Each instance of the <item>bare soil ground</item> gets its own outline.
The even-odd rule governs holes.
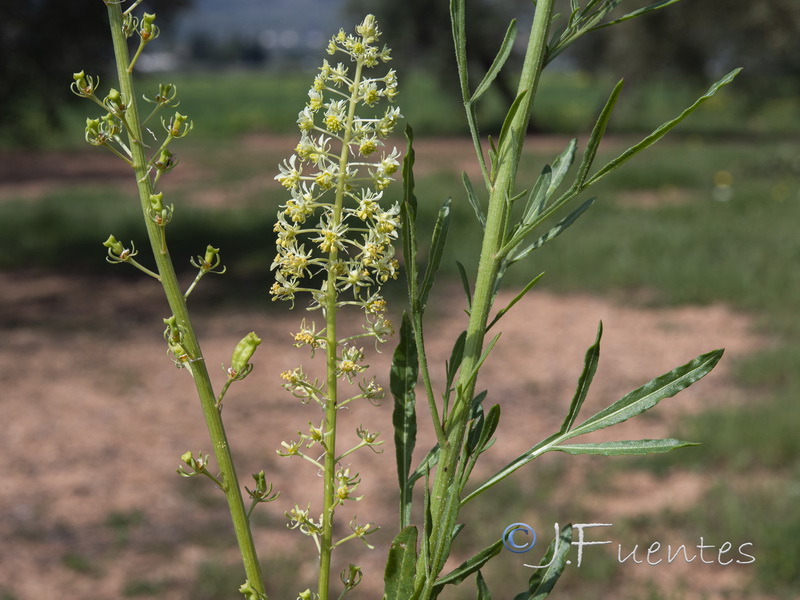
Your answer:
[[[0,585],[20,599],[58,596],[63,599],[120,598],[133,580],[162,581],[167,598],[192,598],[186,587],[196,578],[199,564],[231,555],[223,540],[210,543],[200,532],[226,538],[224,507],[209,485],[175,475],[179,455],[189,449],[208,451],[207,436],[187,372],[176,370],[166,355],[159,324],[165,308],[156,284],[90,280],[43,273],[1,275],[3,331],[0,347],[3,477],[0,486]],[[764,343],[752,333],[747,319],[720,306],[653,311],[621,306],[590,296],[561,297],[539,293],[522,302],[504,318],[504,333],[480,382],[491,390],[488,402],[500,402],[504,413],[498,443],[487,455],[482,471],[485,475],[558,426],[572,392],[585,349],[592,341],[600,318],[606,327],[600,371],[585,411],[598,408],[649,379],[715,346],[727,347],[727,358],[710,377],[657,409],[658,416],[625,423],[615,435],[625,439],[674,435],[677,417],[716,403],[742,401],[727,379],[732,359]],[[259,543],[268,555],[309,551],[296,534],[284,531],[281,514],[293,505],[314,502],[316,475],[308,464],[277,457],[274,449],[321,416],[316,408],[299,404],[280,389],[278,373],[311,360],[289,345],[300,315],[253,310],[221,313],[205,310],[197,320],[210,368],[226,362],[237,340],[252,329],[264,338],[252,376],[232,389],[223,409],[232,447],[243,462],[241,479],[263,467],[282,495],[256,529]],[[590,502],[584,518],[606,520],[687,505],[699,501],[707,483],[688,473],[662,480],[644,472],[609,482],[603,500]],[[352,467],[362,473],[365,500],[351,511],[392,529],[395,481],[391,443],[391,402],[354,407],[344,415],[345,431],[361,424],[385,433],[388,449],[382,455],[355,454]],[[458,305],[429,325],[433,365],[441,365],[464,322]],[[570,497],[586,472],[588,462],[576,457],[561,485]],[[389,351],[370,360],[385,386]],[[384,547],[362,558],[379,573]],[[498,510],[496,529],[523,517]],[[313,566],[307,561],[297,566],[299,579],[306,580]],[[425,427],[418,448],[430,447],[430,432]],[[730,570],[711,579],[715,587]]]
[[[188,372],[175,369],[166,354],[161,322],[168,309],[155,282],[89,277],[24,270],[0,275],[0,453],[4,470],[0,483],[0,599],[59,598],[63,600],[115,599],[138,594],[178,600],[238,595],[204,595],[197,589],[200,570],[211,564],[237,564],[223,499],[206,481],[180,479],[175,472],[182,452],[211,450]],[[482,375],[480,385],[491,390],[486,404],[500,403],[503,413],[497,443],[486,455],[477,478],[488,475],[560,425],[586,352],[602,318],[605,329],[600,369],[585,409],[586,416],[646,381],[715,347],[726,347],[726,356],[716,371],[688,391],[656,408],[655,415],[622,424],[613,434],[618,439],[679,436],[679,417],[716,404],[747,401],[729,381],[734,360],[769,343],[754,333],[749,319],[722,306],[644,309],[595,297],[532,293],[500,322],[504,333]],[[277,457],[275,449],[322,416],[315,407],[302,405],[280,388],[279,372],[302,364],[313,371],[307,353],[292,348],[290,335],[304,314],[299,311],[201,307],[195,318],[211,372],[230,360],[231,348],[252,329],[263,338],[253,375],[230,390],[223,413],[243,485],[261,468],[282,495],[255,518],[257,543],[265,559],[279,566],[267,572],[267,579],[293,582],[296,591],[315,584],[311,542],[286,529],[283,513],[296,504],[318,506],[317,475],[306,462]],[[561,515],[562,521],[607,521],[691,506],[701,499],[710,482],[688,472],[660,478],[650,472],[628,471],[602,484],[603,493],[581,494],[598,462],[569,456],[553,495],[580,512]],[[359,520],[382,524],[374,552],[352,545],[368,576],[357,598],[378,599],[386,546],[395,527],[396,485],[391,429],[391,400],[377,406],[355,405],[343,414],[343,448],[359,424],[384,433],[386,452],[353,454],[351,469],[362,473],[364,501],[339,511],[344,524],[357,512]],[[617,598],[636,597],[629,583],[652,578],[672,590],[679,579],[690,581],[682,598],[736,598],[749,570],[694,563],[659,569],[625,565]],[[0,197],[35,197],[44,189],[81,175],[64,156],[37,164],[1,162]],[[460,290],[442,289],[427,332],[435,375],[440,376],[453,341],[465,324]],[[494,540],[508,523],[531,517],[499,503],[490,522],[474,524]],[[391,348],[378,355],[368,347],[372,371],[386,388]],[[424,403],[419,401],[419,456],[432,444]],[[102,158],[110,177],[127,176],[126,170]],[[443,153],[441,142],[421,143],[417,152]],[[535,479],[535,470],[518,473],[523,490]],[[462,143],[450,161],[461,168]],[[453,594],[453,598],[472,598],[472,589]],[[516,564],[507,552],[497,559]],[[519,582],[530,576],[520,565]]]

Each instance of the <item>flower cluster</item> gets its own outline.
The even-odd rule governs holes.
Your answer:
[[[280,165],[276,178],[292,195],[281,208],[275,228],[278,253],[272,265],[276,280],[270,291],[274,299],[294,300],[296,292],[310,292],[315,307],[321,307],[329,285],[335,286],[336,295],[349,290],[354,302],[366,309],[380,299],[376,291],[386,281],[397,276],[398,264],[393,254],[400,223],[399,206],[384,208],[380,203],[383,193],[400,166],[398,150],[383,151],[384,140],[392,131],[401,115],[398,108],[388,107],[382,114],[375,108],[381,100],[393,101],[397,93],[397,77],[393,70],[380,77],[365,77],[364,70],[390,59],[389,49],[374,45],[380,35],[374,17],[369,16],[356,28],[357,36],[340,32],[330,40],[329,54],[343,53],[349,56],[351,64],[323,62],[311,88],[307,105],[299,114],[298,121],[301,137],[294,154]],[[324,276],[319,288],[302,287],[302,281],[318,275]],[[357,108],[367,110],[371,116],[359,116]]]
[[[359,425],[356,432],[360,442],[342,453],[336,446],[337,428],[336,412],[358,398],[374,402],[384,395],[380,385],[362,378],[368,366],[360,340],[370,337],[380,344],[395,331],[386,316],[386,303],[380,293],[381,286],[398,275],[399,264],[394,256],[400,225],[400,206],[382,206],[382,196],[400,167],[398,150],[385,150],[384,143],[401,116],[397,107],[379,105],[393,102],[397,94],[397,78],[393,69],[376,78],[367,75],[370,69],[391,59],[388,48],[376,45],[380,35],[374,17],[368,15],[352,35],[341,31],[328,44],[328,54],[342,53],[349,58],[343,62],[323,62],[309,92],[307,104],[297,117],[300,139],[291,157],[283,162],[275,179],[287,190],[288,200],[281,206],[275,226],[277,253],[272,265],[276,280],[270,291],[273,298],[294,302],[297,294],[308,293],[311,309],[321,309],[325,323],[323,328],[306,319],[292,336],[294,347],[309,347],[312,357],[317,351],[325,353],[328,372],[324,380],[310,379],[301,367],[282,372],[283,387],[303,403],[314,400],[326,414],[319,426],[309,423],[307,432],[298,432],[299,440],[283,441],[277,454],[284,457],[300,457],[313,465],[324,478],[325,504],[318,522],[311,518],[309,509],[294,508],[287,513],[290,527],[314,538],[322,562],[329,561],[332,548],[350,539],[362,539],[378,527],[351,523],[352,535],[331,542],[335,509],[362,497],[356,493],[361,480],[342,461],[352,453],[365,447],[379,453],[380,436]],[[345,306],[359,306],[366,320],[362,331],[340,338],[336,313]],[[360,582],[360,570],[355,567],[342,576],[347,590]],[[349,397],[338,390],[344,383],[359,387]],[[306,452],[317,447],[323,454],[315,458]]]

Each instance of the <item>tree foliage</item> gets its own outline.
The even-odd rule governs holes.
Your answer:
[[[796,91],[800,85],[800,45],[797,40],[797,29],[800,22],[800,3],[796,0],[771,0],[767,2],[754,2],[750,0],[727,0],[723,2],[712,2],[708,0],[684,0],[665,10],[631,21],[618,30],[600,30],[585,38],[583,43],[576,46],[572,56],[582,68],[595,70],[604,65],[613,65],[627,76],[678,77],[704,83],[737,66],[745,68],[737,85],[738,90],[746,89],[757,98],[766,96],[765,90]],[[638,0],[634,3],[622,2],[626,9],[652,4],[652,0]]]

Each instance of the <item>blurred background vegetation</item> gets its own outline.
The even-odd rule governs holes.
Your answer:
[[[533,124],[534,134],[567,143],[568,136],[585,136],[617,77],[628,79],[609,131],[619,141],[630,141],[677,114],[724,72],[744,65],[741,76],[666,139],[596,191],[601,201],[571,230],[569,243],[553,242],[510,275],[520,283],[530,271],[548,271],[542,286],[560,292],[588,291],[625,301],[661,305],[725,303],[748,314],[776,343],[735,366],[736,383],[752,395],[753,403],[688,417],[681,436],[704,441],[703,451],[634,463],[638,469],[696,469],[718,483],[705,502],[688,512],[630,524],[648,533],[667,521],[689,535],[701,530],[722,539],[752,537],[757,549],[754,588],[772,598],[796,598],[800,583],[800,403],[800,235],[800,46],[797,42],[800,4],[795,0],[705,2],[685,0],[644,18],[586,36],[554,63],[543,79]],[[245,298],[266,304],[272,223],[282,193],[271,181],[277,163],[293,148],[294,123],[327,36],[365,10],[377,13],[400,72],[402,112],[418,136],[456,137],[466,132],[453,90],[447,2],[392,1],[150,0],[144,6],[159,13],[164,37],[151,47],[142,89],[166,80],[177,83],[184,111],[195,121],[195,131],[178,148],[186,175],[167,182],[171,201],[195,205],[170,227],[172,253],[189,257],[208,241],[224,248],[229,278]],[[108,74],[111,69],[104,13],[95,3],[40,0],[22,3],[5,0],[0,23],[0,256],[0,270],[53,269],[108,274],[96,231],[112,231],[121,239],[140,238],[138,210],[124,169],[94,162],[101,151],[83,147],[83,123],[94,109],[72,97],[67,88],[74,70]],[[445,264],[476,262],[471,233],[476,229],[454,161],[443,160],[417,175],[424,222],[432,222],[440,201],[452,195],[456,230]],[[492,58],[510,17],[530,13],[528,0],[477,0],[469,3],[470,54],[477,77]],[[503,116],[500,107],[515,85],[510,71],[480,109],[486,133],[498,130]],[[526,152],[522,186],[530,186],[544,163],[558,152],[540,149],[534,141]],[[613,595],[613,564],[581,590],[574,587],[573,599]],[[523,487],[508,492],[507,502],[550,502],[546,494]],[[67,154],[88,165],[67,174],[55,167]],[[759,480],[730,494],[730,482],[748,482],[757,471]],[[289,134],[284,143],[266,143],[276,134]],[[626,9],[650,2],[625,2]]]

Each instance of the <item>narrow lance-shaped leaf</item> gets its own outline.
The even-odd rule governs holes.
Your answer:
[[[720,90],[724,86],[731,82],[741,70],[740,68],[732,71],[711,86],[708,91],[677,117],[663,124],[650,135],[637,144],[628,149],[603,167],[585,183],[584,187],[588,187],[619,167],[633,156],[655,143],[679,123],[686,118],[707,100]]]
[[[500,135],[498,141],[498,150],[507,152],[507,143],[506,138],[512,133],[511,126],[527,92],[522,90],[515,99],[508,111],[501,129]]]
[[[482,228],[485,229],[486,223],[486,218],[474,188],[466,173],[467,172],[462,172],[462,180],[467,193],[467,198]]]
[[[436,587],[440,588],[447,584],[457,585],[484,566],[490,559],[499,554],[503,547],[503,540],[500,539],[495,542],[481,551],[477,554],[461,564],[446,575],[436,581]]]
[[[462,506],[537,457],[554,449],[556,445],[567,440],[626,420],[656,405],[660,400],[673,396],[710,372],[722,356],[723,350],[718,350],[700,356],[686,364],[654,380],[632,392],[570,431],[550,436],[520,455],[462,499]]]
[[[412,525],[401,530],[392,542],[389,552],[384,575],[385,592],[383,598],[385,600],[407,600],[413,597],[413,587],[416,570],[417,554],[416,550],[417,538],[417,529]]]
[[[461,283],[465,293],[468,309],[468,313],[471,308],[472,294],[470,285],[468,277],[466,270],[464,266],[460,261],[456,261],[456,265],[459,273]]]
[[[438,463],[440,452],[439,444],[437,443],[426,455],[408,479],[409,490],[413,489],[414,483],[423,476]]]
[[[568,215],[547,232],[525,248],[511,253],[508,258],[508,265],[512,264],[524,258],[534,250],[553,240],[562,233],[570,226],[587,210],[593,205],[596,200],[594,197],[585,201]]]
[[[602,455],[606,456],[627,455],[643,455],[668,452],[678,448],[700,445],[698,443],[674,439],[643,439],[641,440],[630,440],[594,443],[557,445],[552,448],[553,451],[559,451],[574,455]]]
[[[487,332],[520,300],[524,297],[527,293],[545,274],[541,273],[532,280],[510,301],[508,305],[499,311],[494,318],[486,328]]]
[[[418,294],[418,306],[421,314],[424,310],[438,270],[440,265],[449,227],[450,219],[450,209],[451,201],[449,198],[441,207],[435,224],[426,268]]]
[[[553,175],[546,191],[546,197],[549,198],[561,184],[574,161],[577,145],[577,140],[573,138],[562,153],[553,161],[552,168]]]
[[[521,225],[530,222],[533,216],[538,215],[543,209],[547,199],[547,193],[550,187],[553,175],[553,171],[551,165],[545,165],[542,171],[530,193],[521,221]]]
[[[599,363],[600,349],[600,343],[603,331],[602,321],[598,324],[598,329],[595,341],[587,350],[585,356],[583,369],[578,381],[577,388],[572,400],[566,417],[562,425],[559,433],[564,434],[572,427],[586,398],[590,386],[597,369]]]
[[[643,15],[653,11],[658,10],[675,3],[679,2],[681,0],[663,0],[639,9],[627,14],[620,18],[594,27],[589,31],[591,31],[615,25]]]
[[[407,148],[403,163],[403,200],[401,204],[401,230],[405,267],[407,272],[406,277],[410,304],[415,305],[417,297],[418,274],[416,262],[417,258],[417,241],[416,225],[417,201],[414,192],[415,181],[414,183],[413,167],[415,159],[415,153],[413,147],[413,131],[410,126],[406,126],[405,133],[407,140]]]
[[[485,389],[473,399],[471,413],[470,421],[468,426],[469,430],[467,441],[467,452],[470,456],[474,451],[480,438],[484,423],[485,416],[482,404],[488,393]]]
[[[517,35],[517,29],[516,20],[512,20],[506,32],[500,48],[492,64],[483,79],[477,87],[469,101],[471,103],[475,103],[489,88],[492,83],[499,73],[511,52]]]
[[[567,562],[567,558],[572,542],[572,524],[567,524],[549,546],[538,567],[534,572],[529,581],[528,590],[514,597],[514,600],[543,600],[549,596],[563,572]]]
[[[574,189],[581,190],[595,158],[599,145],[604,135],[614,107],[621,92],[624,83],[621,79],[614,88],[598,118],[592,131],[583,156],[574,185]]]
[[[662,400],[673,396],[702,378],[714,368],[723,354],[723,350],[716,350],[699,356],[688,363],[654,379],[643,386],[629,393],[605,409],[597,413],[572,430],[567,437],[571,438],[615,425],[631,418],[653,407]]]
[[[467,64],[466,41],[465,8],[463,0],[450,0],[450,7],[451,29],[453,35],[457,66],[461,87],[462,97],[463,101],[467,104],[469,96],[469,81]]]
[[[400,492],[400,520],[401,528],[409,524],[411,511],[411,489],[407,484],[411,467],[411,463],[416,437],[415,388],[418,378],[418,357],[411,324],[408,315],[404,313],[400,331],[400,339],[393,356],[393,362],[390,372],[390,389],[394,399],[393,421],[397,468]]]
[[[479,570],[476,578],[477,592],[476,600],[491,600],[491,596],[488,588],[482,575]]]

